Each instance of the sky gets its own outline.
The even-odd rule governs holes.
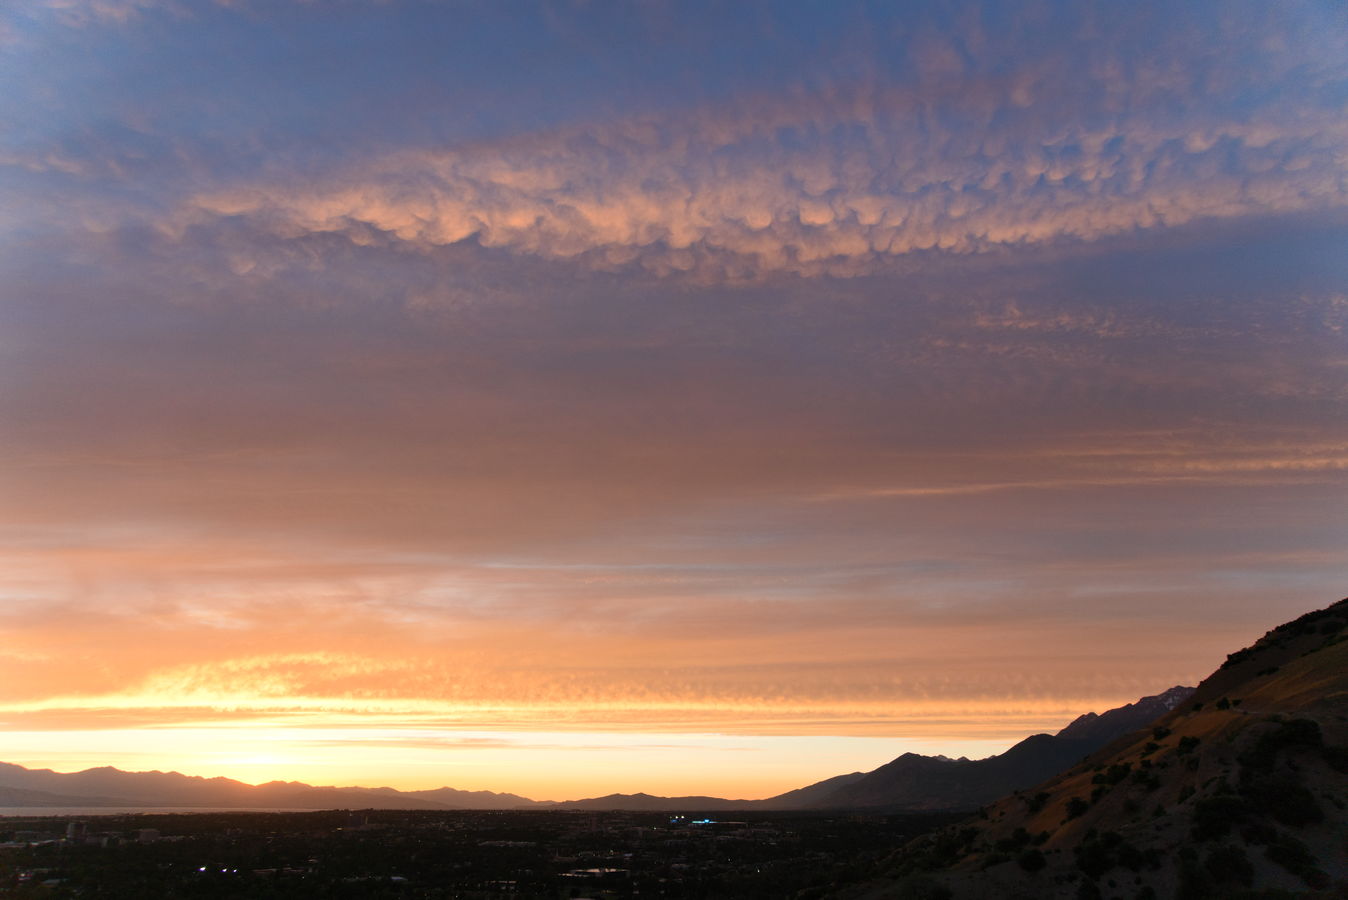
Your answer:
[[[914,751],[980,757],[1075,718],[1198,680],[1270,627],[1344,596],[1348,495],[1348,9],[1338,2],[525,2],[375,0],[26,0],[0,13],[0,759],[68,771],[104,764],[245,779],[497,790],[556,800],[626,791],[761,798]]]

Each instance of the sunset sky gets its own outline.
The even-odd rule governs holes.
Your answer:
[[[383,0],[20,0],[0,12],[0,761],[67,771],[100,765],[266,780],[503,790],[551,800],[627,791],[759,798],[916,751],[985,757],[1034,732],[1199,678],[1269,628],[1348,592],[1348,7],[1338,2],[475,2]]]

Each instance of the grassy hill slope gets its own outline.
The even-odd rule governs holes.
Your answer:
[[[1251,647],[1232,654],[1224,665],[1203,682],[1189,701],[1145,728],[1117,740],[1035,788],[1002,799],[965,823],[917,840],[894,855],[883,877],[855,893],[863,897],[956,898],[1070,898],[1124,900],[1310,896],[1348,897],[1348,600],[1276,628]]]

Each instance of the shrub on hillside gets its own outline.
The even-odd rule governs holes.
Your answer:
[[[1027,872],[1033,873],[1041,870],[1047,865],[1047,860],[1041,851],[1037,849],[1032,848],[1021,853],[1017,859],[1018,865]]]
[[[1331,881],[1328,875],[1318,868],[1318,860],[1305,844],[1289,835],[1280,834],[1265,848],[1265,854],[1269,860],[1301,878],[1308,886],[1318,890],[1328,887]]]
[[[1323,737],[1318,723],[1313,720],[1303,718],[1278,723],[1276,728],[1264,731],[1241,759],[1243,765],[1257,771],[1267,772],[1273,769],[1279,754],[1295,749],[1315,749],[1323,747]]]
[[[1266,815],[1285,825],[1300,826],[1323,821],[1324,814],[1311,792],[1292,777],[1258,776],[1241,780],[1240,793],[1247,803],[1247,810],[1253,813]]]
[[[1227,794],[1221,794],[1209,797],[1204,797],[1195,803],[1191,825],[1191,838],[1196,841],[1211,840],[1225,836],[1234,824],[1242,818],[1246,810],[1246,803],[1242,798]]]
[[[1255,871],[1243,848],[1235,845],[1221,845],[1212,849],[1207,856],[1204,866],[1212,880],[1219,884],[1237,884],[1248,887],[1253,883]]]

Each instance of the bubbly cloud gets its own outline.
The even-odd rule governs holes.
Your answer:
[[[200,194],[193,207],[218,216],[248,216],[286,238],[314,232],[341,232],[357,243],[389,237],[425,247],[473,239],[484,246],[613,269],[632,263],[658,274],[747,277],[769,272],[852,275],[876,271],[888,258],[929,249],[965,253],[1012,246],[1098,238],[1201,220],[1334,210],[1348,203],[1348,127],[1337,112],[1314,122],[1231,124],[1206,133],[1109,131],[1053,135],[1049,144],[1019,140],[993,121],[985,134],[958,136],[970,155],[951,153],[954,134],[904,133],[910,111],[895,103],[889,121],[768,120],[727,113],[722,121],[637,123],[449,152],[399,153],[308,188],[255,187]],[[801,132],[803,147],[780,134]]]
[[[1251,81],[1238,54],[1222,64],[1177,56],[1179,38],[1171,36],[1124,82],[1121,71],[1135,47],[1106,40],[1075,75],[1082,58],[1058,51],[997,75],[958,64],[903,87],[849,86],[785,96],[752,96],[714,108],[567,128],[444,149],[397,150],[296,186],[294,178],[198,192],[171,228],[219,217],[242,217],[280,237],[336,232],[359,244],[389,239],[423,249],[471,240],[485,247],[614,270],[633,265],[660,275],[692,274],[703,280],[749,278],[768,273],[855,275],[881,270],[893,258],[925,251],[964,253],[1103,238],[1190,223],[1340,210],[1348,203],[1348,126],[1342,103],[1319,96],[1348,77],[1341,60],[1314,73],[1315,87],[1304,86],[1300,50],[1255,36],[1252,28],[1234,39],[1257,55],[1265,96],[1244,102]]]

